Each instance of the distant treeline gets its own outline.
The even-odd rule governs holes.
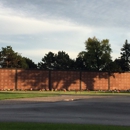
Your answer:
[[[127,40],[126,40],[121,49],[120,56],[113,61],[112,58],[111,54],[112,50],[108,39],[104,39],[101,41],[95,37],[91,38],[87,38],[89,39],[85,41],[85,50],[87,51],[83,51],[78,54],[76,59],[71,59],[67,53],[63,51],[59,51],[58,53],[48,52],[48,54],[45,54],[41,60],[38,64],[36,64],[30,59],[26,57],[22,57],[19,53],[14,51],[11,46],[3,47],[2,48],[0,52],[0,68],[16,68],[31,69],[35,69],[54,70],[77,70],[96,71],[118,71],[116,72],[123,71],[130,71],[130,45]]]

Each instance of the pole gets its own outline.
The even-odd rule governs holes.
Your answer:
[[[18,77],[17,72],[17,67],[15,70],[15,90],[17,90],[17,79],[18,81],[17,75]]]
[[[108,72],[108,92],[110,89],[110,72]]]
[[[82,72],[80,70],[80,92],[82,89],[82,84],[81,86],[82,82]]]

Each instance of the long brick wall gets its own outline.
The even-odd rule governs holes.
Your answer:
[[[110,75],[106,72],[96,72],[76,71],[51,71],[35,70],[31,70],[17,69],[19,70],[13,69],[0,69],[0,90],[15,90],[13,89],[22,90],[43,90],[41,89],[47,90],[51,89],[56,90],[100,90],[108,90],[108,89],[112,90],[116,89],[123,90],[129,90],[130,88],[130,74],[129,72],[123,73],[113,73],[109,76]]]

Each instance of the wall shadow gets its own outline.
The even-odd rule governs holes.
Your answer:
[[[77,71],[54,71],[36,70],[19,70],[19,69],[15,72],[17,72],[16,76],[17,78],[17,82],[16,89],[19,90],[65,90],[63,91],[70,90],[77,90],[75,91],[84,90],[107,90],[108,88],[108,73],[106,72],[95,72]]]
[[[81,74],[82,72],[81,76],[82,75],[81,79],[82,85],[83,86],[81,86],[84,91],[84,89],[91,90],[108,90],[108,77],[109,79],[108,74],[107,72],[86,72],[82,71]]]
[[[49,73],[48,71],[32,70],[17,70],[17,84],[16,86],[17,90],[41,90],[45,89],[43,90],[48,90],[49,78]]]
[[[130,73],[128,72],[122,72],[124,73],[118,72],[111,72],[110,74],[107,72],[97,72],[77,71],[56,71],[34,70],[14,69],[0,69],[0,90],[46,90],[65,90],[63,91],[70,90],[77,90],[75,91],[84,90],[109,90],[130,90],[130,85],[129,87],[130,81]]]

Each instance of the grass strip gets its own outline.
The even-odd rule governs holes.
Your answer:
[[[95,125],[79,124],[59,124],[43,123],[19,123],[17,122],[13,123],[15,122],[11,123],[7,123],[3,122],[5,123],[0,123],[0,129],[3,130],[130,130],[130,126],[115,126],[99,125]]]
[[[24,92],[20,91],[19,92],[15,91],[17,92],[0,92],[0,100],[9,99],[25,98],[41,97],[55,96],[57,96],[60,94],[56,93],[50,93],[52,92],[48,93],[36,92],[26,92],[22,91]]]
[[[62,95],[77,95],[92,96],[115,96],[113,95],[117,96],[121,96],[125,95],[126,96],[130,96],[130,93],[116,93],[106,92],[90,91],[89,92],[85,91],[80,91],[82,92],[78,91],[79,92],[71,91],[65,91],[67,92],[59,91],[42,91],[44,92],[36,91],[0,91],[0,100],[9,99],[25,98],[41,97],[57,96]]]

